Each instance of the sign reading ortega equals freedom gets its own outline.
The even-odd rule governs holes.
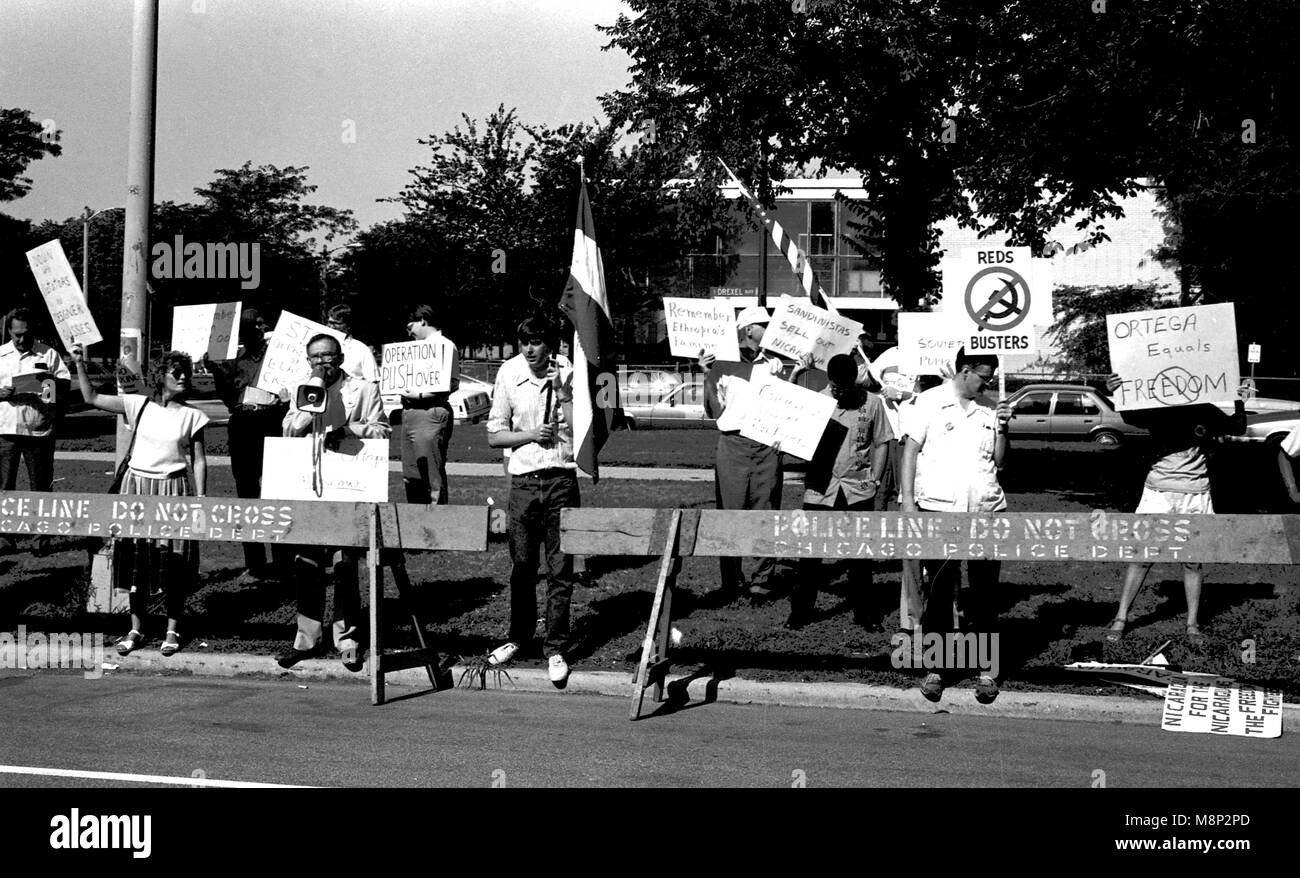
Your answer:
[[[1234,304],[1218,304],[1132,312],[1106,316],[1107,334],[1112,370],[1124,380],[1113,396],[1117,410],[1155,409],[1192,404],[1230,402],[1237,398],[1240,374]]]

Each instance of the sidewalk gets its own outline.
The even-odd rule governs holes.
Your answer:
[[[669,675],[666,690],[678,706],[724,703],[892,711],[928,714],[943,713],[1029,719],[1132,723],[1160,726],[1163,700],[1149,695],[1132,698],[1004,690],[991,706],[976,702],[972,688],[956,687],[947,689],[938,705],[925,700],[916,688],[905,689],[849,683],[762,682],[736,678],[720,680]],[[356,682],[358,699],[368,699],[369,659],[363,672],[348,672],[337,659],[315,659],[302,662],[287,672],[270,656],[232,653],[204,654],[192,644],[189,650],[166,659],[155,649],[144,648],[123,659],[111,651],[105,654],[105,664],[117,668],[103,673],[186,673],[203,676],[230,677],[253,675],[278,677],[308,685],[315,680]],[[627,672],[585,671],[577,665],[564,692],[555,689],[543,668],[507,667],[510,679],[501,678],[501,689],[554,694],[557,698],[573,694],[617,697],[624,703],[617,709],[626,710],[632,694],[631,678]],[[414,668],[386,675],[389,701],[430,687],[424,668]],[[1283,728],[1300,720],[1300,705],[1284,704]],[[658,708],[647,695],[641,716],[650,715]],[[453,681],[459,681],[465,666],[457,665],[451,671]],[[491,674],[486,681],[489,692],[497,687]]]
[[[700,482],[714,482],[714,472],[713,468],[678,468],[601,466],[600,471],[601,478],[618,479],[634,479],[656,481]],[[505,476],[504,465],[497,463],[480,463],[450,462],[447,466],[449,476]],[[116,457],[110,452],[79,452],[56,452],[56,460],[68,461],[99,462],[112,465]],[[229,457],[224,455],[207,455],[208,466],[229,467]],[[802,483],[802,473],[786,471],[785,478],[786,483]],[[400,472],[402,467],[401,461],[389,460],[389,472]]]

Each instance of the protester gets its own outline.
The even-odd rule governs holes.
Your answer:
[[[783,483],[783,470],[780,451],[740,435],[738,428],[724,429],[720,423],[715,462],[716,507],[720,509],[775,510],[780,508]],[[767,372],[775,375],[782,367],[781,361],[763,356],[761,344],[770,316],[765,308],[751,305],[736,315],[741,361],[737,362],[718,361],[709,356],[702,356],[700,362],[708,371],[705,381],[705,410],[709,418],[719,419],[741,394],[744,384]],[[744,593],[757,600],[769,599],[775,592],[774,558],[761,559],[724,557],[720,559],[722,595],[729,598]]]
[[[239,334],[240,347],[235,360],[212,362],[205,353],[201,363],[213,376],[218,396],[230,411],[227,429],[229,455],[237,495],[241,498],[260,498],[265,438],[281,436],[282,423],[289,406],[276,393],[263,390],[255,386],[267,348],[265,340],[267,325],[256,309],[247,308],[241,314]],[[242,545],[246,567],[239,580],[244,582],[268,579],[289,574],[293,553],[285,546],[273,544],[270,551],[275,565],[269,564],[262,543],[244,541]]]
[[[1208,461],[1213,444],[1226,435],[1243,435],[1246,428],[1244,401],[1238,399],[1231,418],[1214,405],[1204,404],[1149,410],[1121,412],[1124,422],[1149,430],[1151,452],[1154,459],[1144,483],[1142,494],[1135,513],[1214,514],[1211,496]],[[1130,609],[1152,567],[1152,563],[1132,563],[1128,566],[1117,613],[1105,635],[1107,642],[1117,643],[1123,638]],[[1204,565],[1184,563],[1183,568],[1184,590],[1187,603],[1187,640],[1195,648],[1204,647],[1205,640],[1199,626],[1198,612]],[[1111,374],[1105,388],[1112,394],[1124,381],[1119,375]]]
[[[83,397],[90,406],[125,416],[133,431],[126,472],[118,493],[126,495],[173,496],[206,496],[207,470],[203,430],[210,420],[207,415],[184,402],[192,386],[193,364],[188,354],[169,351],[150,364],[147,381],[151,396],[135,394],[114,395],[97,393],[87,377],[81,346],[74,346],[71,352]],[[144,620],[150,595],[163,591],[168,624],[160,651],[164,657],[175,654],[182,646],[178,627],[187,597],[197,583],[198,551],[197,542],[175,539],[119,539],[114,556],[114,574],[117,584],[129,583],[132,630],[116,644],[119,655],[127,655],[145,643]],[[194,473],[192,486],[187,471],[187,454]]]
[[[826,511],[830,510],[865,511],[884,508],[885,496],[878,491],[892,436],[881,399],[858,382],[858,367],[851,356],[841,354],[831,358],[826,367],[830,384],[821,392],[836,399],[826,430],[805,476],[804,510]],[[790,613],[785,627],[797,629],[811,621],[823,565],[820,559],[806,559],[800,562],[799,575],[790,595]],[[865,604],[873,579],[873,565],[869,558],[851,562],[854,569],[850,579],[854,620],[858,625],[867,625]]]
[[[559,329],[553,321],[540,314],[525,319],[517,328],[521,353],[505,362],[498,371],[487,428],[489,446],[511,450],[507,466],[510,478],[508,531],[512,564],[510,629],[507,642],[493,651],[488,661],[494,665],[509,661],[522,650],[532,650],[537,618],[536,585],[539,549],[544,542],[547,570],[544,653],[547,659],[549,679],[558,689],[567,686],[569,668],[565,654],[571,645],[570,606],[574,582],[571,557],[560,551],[560,509],[581,506],[574,454],[572,419],[572,367],[557,365],[552,353],[558,348]]]
[[[359,549],[314,546],[300,547],[297,557],[298,612],[297,630],[292,647],[280,655],[278,664],[288,669],[303,660],[324,654],[323,623],[326,599],[327,569],[337,554],[338,560],[332,566],[334,585],[333,639],[347,669],[358,672],[364,666],[358,626],[361,616],[358,572]],[[283,435],[287,437],[319,436],[326,448],[335,448],[346,439],[389,438],[390,430],[376,383],[354,379],[342,372],[343,352],[337,339],[324,333],[313,336],[305,347],[313,378],[319,379],[325,389],[325,408],[320,414],[299,410],[296,397],[283,421]]]
[[[903,511],[998,512],[1008,508],[997,475],[1008,449],[1010,408],[1003,400],[995,406],[982,392],[994,378],[997,368],[996,356],[966,356],[964,348],[958,351],[953,379],[919,395],[911,411],[904,416],[905,443],[900,476],[900,503]],[[941,634],[953,631],[952,607],[961,579],[959,561],[948,560],[922,562],[922,588],[925,607],[921,625],[926,634]],[[996,621],[991,611],[991,591],[997,586],[1000,561],[967,561],[969,586],[959,601],[966,628],[980,635],[991,635]],[[982,703],[991,703],[998,696],[998,686],[992,674],[982,673],[977,681],[976,698]],[[927,699],[937,702],[942,696],[945,675],[933,671],[926,676],[920,690]]]
[[[16,489],[19,463],[25,463],[30,491],[50,491],[52,487],[56,417],[56,402],[64,396],[70,387],[70,372],[57,351],[35,339],[36,320],[29,309],[20,307],[8,313],[3,320],[9,341],[0,346],[0,485],[5,490]],[[54,382],[52,395],[43,386],[48,381]]]
[[[344,335],[341,345],[344,357],[342,367],[342,371],[351,378],[379,384],[379,373],[374,353],[369,346],[352,335],[352,309],[349,305],[341,304],[329,309],[327,320],[328,326]]]
[[[407,503],[446,505],[448,494],[446,464],[447,453],[454,424],[449,394],[459,389],[460,355],[454,343],[441,334],[435,313],[431,306],[423,304],[412,309],[406,330],[412,340],[445,340],[451,347],[450,370],[450,386],[448,391],[401,396],[402,410],[400,430],[403,474]]]

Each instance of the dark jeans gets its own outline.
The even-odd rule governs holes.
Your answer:
[[[20,458],[25,462],[29,483],[29,490],[46,492],[51,490],[53,480],[54,436],[36,437],[3,434],[0,438],[0,479],[4,490],[15,490]]]
[[[958,608],[964,620],[964,629],[969,632],[989,634],[994,633],[997,621],[992,605],[992,593],[998,584],[1001,561],[968,561],[968,588],[959,591],[961,579],[960,560],[949,559],[944,561],[934,560],[922,562],[922,581],[921,588],[924,604],[921,627],[924,633],[946,633],[954,631],[953,618],[954,597],[958,602]]]
[[[806,615],[813,611],[820,586],[827,577],[825,561],[834,559],[806,558],[798,561],[797,580],[790,591],[790,607],[792,615]],[[873,584],[873,563],[871,559],[862,558],[850,560],[850,604],[853,609],[855,620],[862,621],[867,603],[869,591]],[[884,498],[878,494],[875,498],[853,503],[845,502],[843,491],[839,491],[833,506],[804,503],[801,509],[811,511],[871,511],[877,508],[877,500],[884,509]]]
[[[260,497],[265,437],[280,437],[282,421],[288,406],[276,406],[271,408],[253,411],[237,409],[231,412],[227,430],[231,468],[238,497],[251,499]],[[262,543],[242,542],[247,569],[255,573],[264,573],[269,565]],[[290,573],[294,553],[290,547],[274,543],[271,548],[272,559],[284,574]]]
[[[539,550],[544,542],[547,567],[547,585],[544,650],[547,655],[562,654],[570,645],[570,602],[573,589],[571,557],[560,551],[560,512],[562,508],[581,506],[576,472],[571,470],[548,470],[540,473],[511,476],[508,534],[513,565],[511,575],[511,615],[509,639],[522,647],[532,643],[536,629],[537,609],[536,585]]]
[[[403,477],[408,503],[445,505],[448,501],[446,465],[447,452],[454,425],[453,415],[449,405],[440,405],[428,408],[404,408],[402,412],[401,435],[401,448]]]
[[[719,434],[715,463],[715,499],[717,509],[752,510],[779,509],[781,505],[783,474],[780,453],[772,448],[733,434]],[[775,558],[752,558],[722,557],[720,563],[722,588],[728,590],[739,589],[747,585],[767,586],[775,569]]]

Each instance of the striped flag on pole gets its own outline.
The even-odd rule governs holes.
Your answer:
[[[596,241],[584,175],[579,193],[570,276],[562,296],[560,308],[574,328],[573,385],[574,450],[578,469],[598,482],[598,454],[609,434],[617,401],[609,399],[610,387],[597,387],[600,374],[613,372],[613,331],[608,304],[601,257]]]
[[[743,195],[750,201],[761,217],[779,251],[785,255],[794,273],[801,283],[812,304],[835,314],[839,313],[816,279],[810,263],[806,256],[777,220],[766,212],[756,198],[723,161],[719,157],[719,162]]]

